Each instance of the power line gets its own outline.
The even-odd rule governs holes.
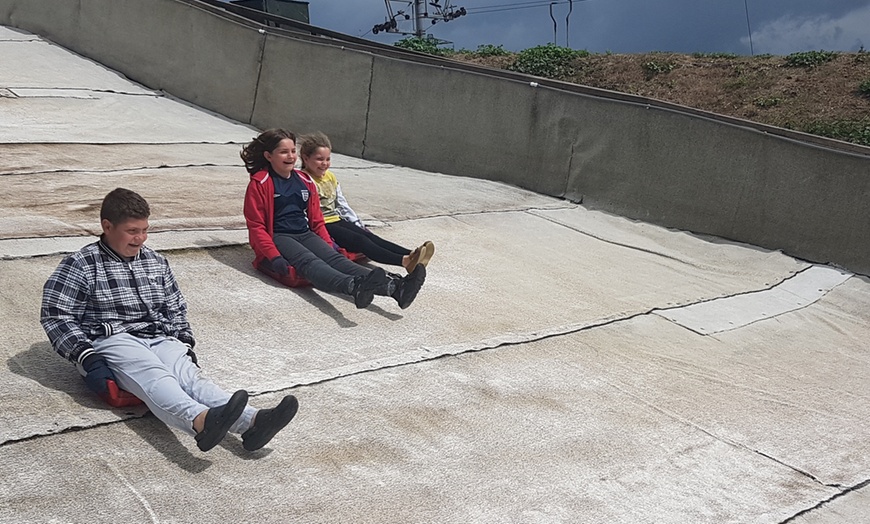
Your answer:
[[[481,6],[466,8],[475,10],[480,9],[501,8],[505,7],[518,6],[530,6],[534,8],[535,4],[540,5],[548,5],[551,1],[537,0],[530,1],[522,2],[517,2],[504,4],[500,4],[485,6]],[[557,2],[559,1],[554,1],[554,3],[567,3],[567,1]]]
[[[474,7],[465,8],[469,15],[474,14],[481,14],[506,11],[510,11],[541,7],[546,7],[552,5],[565,4],[569,4],[571,0],[554,0],[550,1],[523,2],[511,4],[504,4],[488,6]],[[573,0],[576,1],[588,1],[586,0]]]
[[[421,19],[429,19],[434,24],[439,21],[448,22],[456,18],[470,14],[487,14],[491,13],[549,6],[551,12],[554,5],[565,4],[573,4],[573,0],[532,0],[491,5],[468,8],[462,7],[454,8],[451,4],[451,0],[417,0],[405,2],[401,0],[397,3],[402,3],[412,10],[416,28],[414,34],[421,36],[426,30],[420,26]],[[370,32],[376,35],[380,32],[410,34],[399,29],[398,21],[402,19],[409,20],[413,17],[405,10],[393,12],[391,4],[397,0],[384,0],[387,11],[387,17],[386,22],[374,25]],[[430,15],[426,3],[434,8],[434,12]]]

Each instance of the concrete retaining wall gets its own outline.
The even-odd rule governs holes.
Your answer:
[[[555,83],[430,59],[397,57],[396,50],[312,37],[259,26],[214,7],[191,0],[0,0],[0,23],[34,32],[121,72],[139,82],[259,128],[279,126],[302,132],[319,129],[330,135],[338,152],[433,171],[502,181],[550,195],[580,200],[591,207],[668,226],[747,242],[815,261],[832,263],[870,274],[870,150],[814,138],[814,146],[764,132],[764,126],[713,117],[640,98],[587,89],[582,92]]]
[[[561,128],[558,119],[552,122],[541,118],[541,111],[557,111],[565,105],[559,98],[530,88],[528,82],[506,81],[460,71],[377,57],[375,61],[365,155],[370,159],[407,165],[410,160],[420,169],[502,181],[558,197],[564,194],[570,162],[571,135]]]
[[[371,81],[373,57],[369,54],[345,50],[335,46],[269,35],[266,42],[254,114],[251,123],[259,128],[282,127],[298,132],[321,130],[327,133],[338,151],[358,157],[363,155]]]
[[[870,217],[870,158],[821,148],[717,121],[688,117],[665,110],[640,106],[613,108],[613,102],[587,100],[575,114],[586,114],[593,122],[607,122],[601,126],[578,126],[567,192],[568,197],[582,196],[587,207],[607,210],[624,216],[778,249],[813,261],[839,264],[864,273],[870,268],[870,230],[866,226]],[[608,119],[616,112],[620,117]]]
[[[35,33],[124,74],[129,78],[150,88],[164,91],[194,104],[242,122],[250,121],[256,92],[262,41],[253,24],[209,14],[220,10],[184,2],[165,0],[5,0],[0,3],[0,24],[16,27]]]

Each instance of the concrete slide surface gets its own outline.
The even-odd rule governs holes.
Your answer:
[[[247,176],[237,153],[259,131],[144,88],[105,68],[34,35],[0,26],[0,359],[0,523],[398,522],[779,523],[819,524],[870,521],[870,394],[870,281],[864,276],[799,260],[774,251],[636,222],[499,183],[419,171],[334,154],[333,168],[352,206],[377,234],[409,247],[431,239],[438,248],[417,301],[405,311],[385,296],[359,311],[348,298],[308,288],[288,289],[253,270],[241,207]],[[255,407],[270,407],[289,392],[301,399],[298,417],[263,450],[248,454],[234,434],[209,453],[200,453],[191,437],[166,427],[144,409],[110,409],[89,392],[73,367],[54,354],[38,322],[42,283],[65,255],[96,239],[103,195],[117,186],[137,190],[152,203],[150,245],[167,255],[187,299],[200,361],[206,374],[228,390],[247,388]]]

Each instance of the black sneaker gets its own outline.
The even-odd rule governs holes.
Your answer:
[[[397,302],[401,309],[405,309],[410,306],[416,297],[425,280],[426,274],[426,270],[424,265],[418,264],[411,273],[404,277],[398,284],[392,296]]]
[[[206,414],[203,430],[195,435],[195,439],[200,450],[205,452],[215,447],[226,435],[231,427],[239,418],[242,414],[247,404],[248,394],[245,390],[239,390],[233,394],[227,404],[214,408],[210,408]]]
[[[383,268],[377,267],[371,271],[365,276],[359,276],[354,278],[351,294],[354,298],[354,303],[357,308],[364,308],[371,304],[376,290],[386,285],[388,279],[386,273]]]
[[[255,418],[254,425],[242,434],[243,444],[244,449],[248,451],[256,451],[264,446],[282,429],[291,421],[296,414],[298,409],[298,400],[292,395],[287,395],[275,408],[259,410]]]

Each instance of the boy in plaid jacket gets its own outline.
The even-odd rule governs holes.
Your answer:
[[[248,393],[242,389],[230,395],[202,374],[193,351],[195,340],[186,316],[187,306],[167,260],[146,246],[150,208],[141,195],[119,187],[106,195],[101,208],[102,235],[99,240],[66,257],[55,270],[44,286],[41,313],[41,323],[56,352],[76,366],[89,387],[106,400],[114,384],[140,398],[161,421],[194,436],[201,451],[211,450],[230,432],[241,433],[244,448],[251,451],[261,448],[292,420],[298,408],[297,398],[289,394],[275,408],[257,410],[247,405]]]

